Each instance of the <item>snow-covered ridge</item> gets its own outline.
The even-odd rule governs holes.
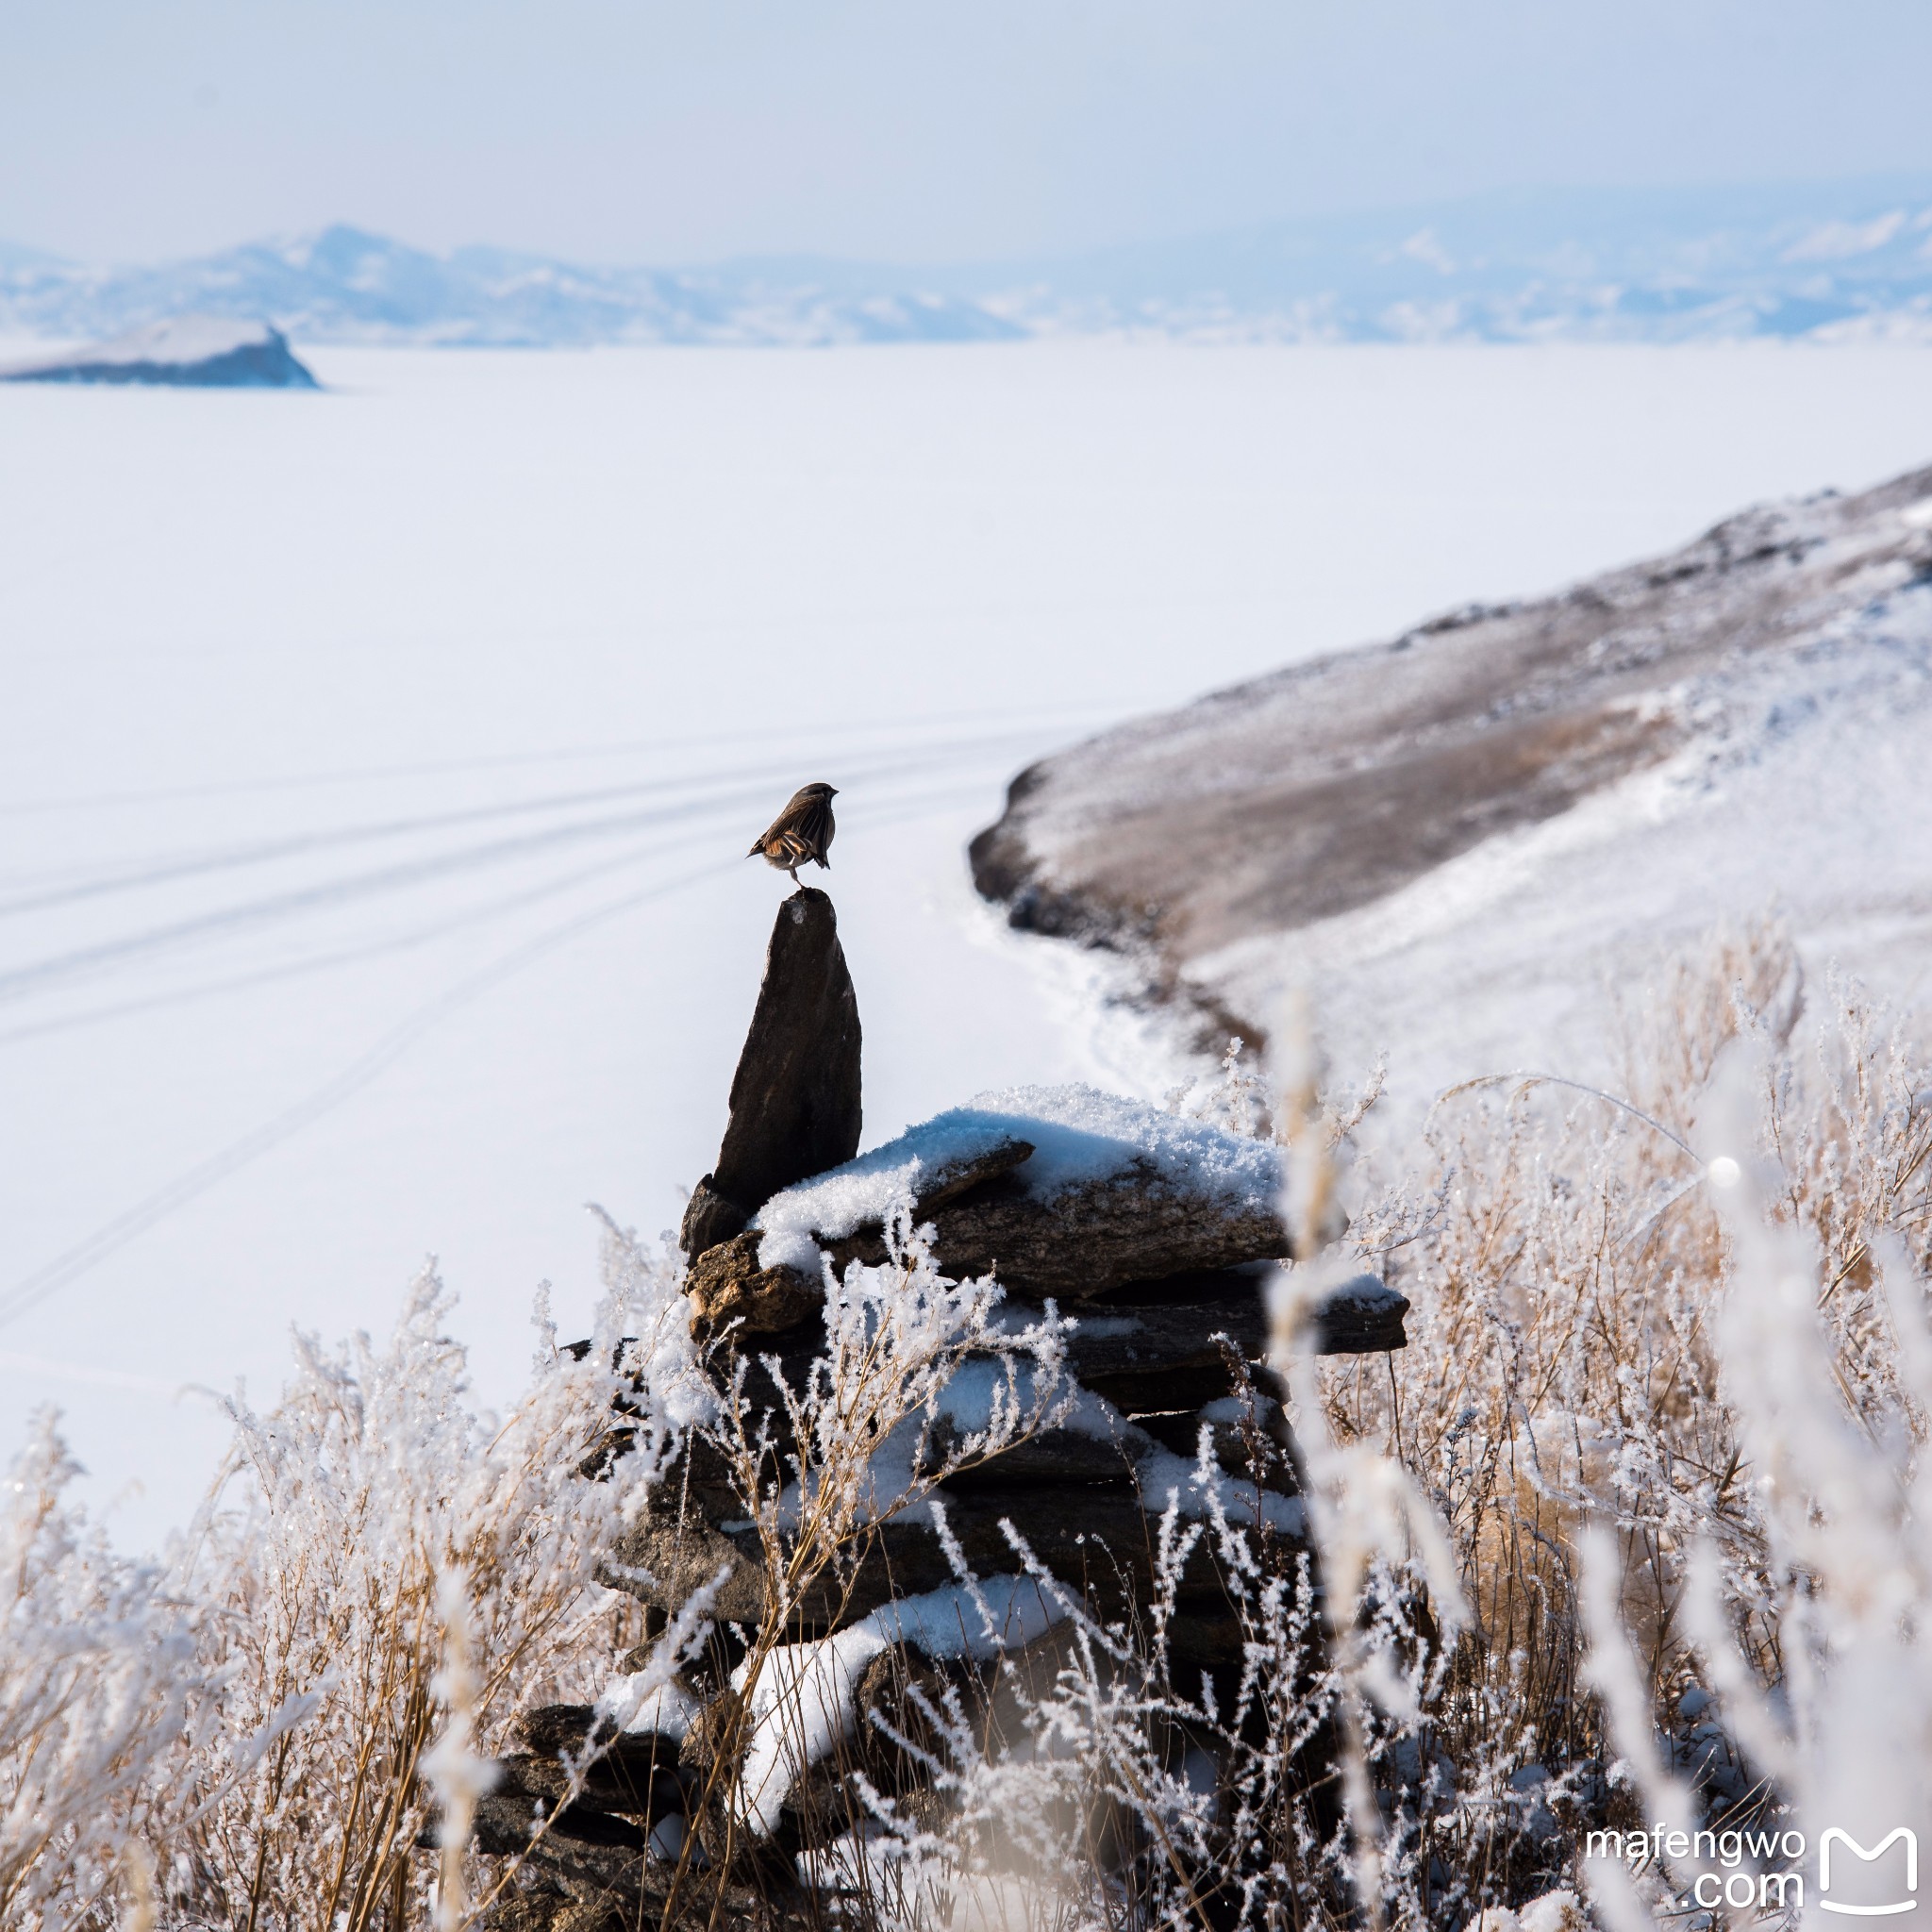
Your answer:
[[[98,335],[190,308],[273,317],[298,339],[525,344],[625,341],[790,343],[1000,340],[1037,334],[1123,332],[1197,340],[1357,341],[1714,340],[1744,337],[1932,340],[1932,178],[1906,177],[1860,182],[1690,190],[1505,192],[1446,205],[1318,218],[1058,259],[916,268],[790,257],[679,268],[586,266],[486,246],[438,255],[343,225],[169,264],[92,268],[0,246],[0,328],[29,334]]]
[[[1620,570],[1532,603],[1453,611],[1391,641],[1308,662],[1131,724],[1041,761],[1015,781],[1005,816],[974,843],[976,877],[1021,928],[1138,949],[1185,1028],[1265,1031],[1287,985],[1312,987],[1329,1046],[1363,1067],[1385,1046],[1417,1099],[1456,1079],[1529,1064],[1594,1072],[1606,985],[1717,925],[1781,908],[1816,968],[1838,960],[1885,991],[1919,1000],[1932,946],[1932,792],[1924,782],[1924,747],[1932,741],[1932,469],[1849,498],[1834,494],[1743,512],[1675,554]]]

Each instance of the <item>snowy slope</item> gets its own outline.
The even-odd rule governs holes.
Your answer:
[[[1332,1041],[1354,1063],[1387,1046],[1410,1097],[1524,1060],[1585,1073],[1611,976],[1627,983],[1673,944],[1779,908],[1816,967],[1836,960],[1908,1005],[1932,996],[1932,794],[1923,764],[1932,739],[1932,467],[1851,497],[1828,493],[1729,518],[1689,547],[1525,603],[1460,608],[1382,645],[1324,658],[1123,727],[1035,766],[1014,782],[1006,816],[974,842],[975,875],[1020,926],[1122,948],[1144,961],[1148,985],[1206,1044],[1224,1027],[1264,1031],[1291,986],[1311,988]]]

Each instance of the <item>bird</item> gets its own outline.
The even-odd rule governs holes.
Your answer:
[[[798,867],[813,860],[823,869],[829,870],[828,851],[836,827],[830,802],[838,789],[818,781],[797,791],[771,825],[752,845],[746,857],[762,856],[773,867],[789,873],[795,887],[804,890],[797,876]]]

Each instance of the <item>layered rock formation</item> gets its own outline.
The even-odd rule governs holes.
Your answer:
[[[1309,1556],[1295,1447],[1268,1369],[1265,1291],[1288,1243],[1278,1213],[1283,1155],[1273,1143],[1085,1088],[989,1093],[861,1157],[788,1175],[811,1150],[857,1141],[858,1026],[827,900],[811,892],[782,907],[718,1165],[686,1221],[685,1307],[711,1379],[713,1421],[694,1425],[607,1563],[606,1581],[640,1601],[653,1638],[699,1592],[708,1592],[710,1629],[697,1655],[666,1682],[650,1643],[621,1659],[598,1706],[551,1706],[534,1712],[477,1818],[484,1851],[526,1855],[492,1922],[507,1928],[615,1928],[700,1890],[712,1924],[805,1923],[811,1861],[866,1819],[854,1774],[936,1829],[946,1823],[929,1756],[908,1749],[945,1695],[969,1710],[991,1749],[1020,1736],[1024,1690],[1053,1680],[1075,1609],[1123,1629],[1144,1625],[1165,1591],[1167,1652],[1177,1681],[1208,1675],[1232,1694],[1245,1629],[1211,1536],[1161,1563],[1163,1517],[1239,1524],[1273,1566],[1292,1566]],[[971,1276],[997,1280],[927,1394],[864,1442],[860,1509],[835,1561],[794,1562],[804,1472],[826,1455],[820,1432],[869,1400],[865,1352],[905,1297]],[[1360,1276],[1329,1294],[1316,1321],[1317,1346],[1341,1354],[1402,1347],[1407,1301],[1374,1276]],[[600,1476],[628,1441],[621,1424],[584,1470]]]

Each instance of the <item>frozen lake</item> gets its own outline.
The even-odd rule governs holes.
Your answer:
[[[1755,497],[1867,483],[1932,457],[1932,352],[1900,350],[1184,348],[1086,343],[835,351],[305,352],[328,395],[0,389],[0,1428],[10,1445],[28,1408],[54,1400],[124,1537],[145,1540],[192,1507],[225,1430],[188,1382],[273,1396],[291,1327],[382,1329],[424,1255],[440,1257],[485,1393],[508,1389],[527,1358],[530,1291],[549,1278],[565,1329],[582,1325],[596,1286],[591,1199],[647,1232],[675,1224],[685,1187],[709,1165],[781,879],[739,855],[795,784],[819,776],[843,788],[831,876],[865,1019],[868,1141],[989,1085],[1084,1075],[1156,1085],[1158,1067],[1099,1066],[1065,962],[1045,971],[977,909],[961,856],[1014,769],[1088,727],[1473,600],[1532,591],[1683,539]]]

